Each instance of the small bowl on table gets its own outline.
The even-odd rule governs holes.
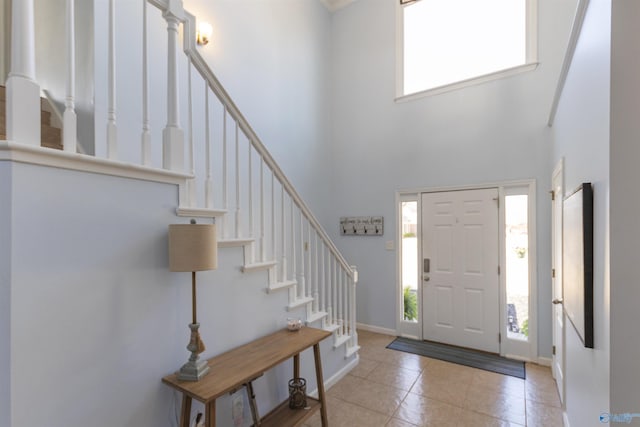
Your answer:
[[[290,331],[296,331],[300,330],[303,326],[303,323],[301,319],[292,318],[288,318],[287,321],[287,329]]]

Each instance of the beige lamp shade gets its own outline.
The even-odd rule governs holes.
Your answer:
[[[171,224],[169,227],[169,270],[175,272],[191,272],[217,269],[217,248],[216,229],[214,224]]]

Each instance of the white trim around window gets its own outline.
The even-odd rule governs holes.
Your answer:
[[[406,102],[424,97],[431,96],[491,81],[509,77],[535,70],[539,64],[538,62],[538,55],[537,28],[538,24],[537,13],[537,0],[526,0],[526,29],[526,59],[524,64],[500,70],[486,74],[421,91],[405,94],[404,89],[404,27],[403,8],[407,6],[401,6],[399,1],[396,2],[396,102]]]

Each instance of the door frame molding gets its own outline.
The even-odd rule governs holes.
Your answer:
[[[551,177],[551,183],[552,191],[555,191],[554,181],[557,176],[562,194],[554,194],[555,199],[558,203],[559,212],[556,211],[556,201],[552,202],[551,235],[551,247],[552,251],[551,264],[552,268],[556,270],[556,274],[555,279],[552,283],[552,298],[555,298],[555,287],[558,280],[562,283],[562,274],[558,274],[558,270],[562,272],[562,253],[556,254],[556,239],[563,239],[562,235],[564,226],[563,219],[563,203],[565,192],[564,165],[564,158],[560,158],[553,171]],[[559,339],[562,343],[563,349],[560,363],[562,367],[562,392],[559,391],[562,407],[567,406],[565,401],[566,395],[566,318],[563,307],[562,309],[563,325],[561,338],[556,336],[556,322],[555,308],[552,308],[552,345],[555,346]],[[551,364],[552,375],[557,383],[558,379],[555,376],[555,363],[556,355],[552,351]],[[555,227],[556,215],[560,214],[561,229],[556,231]],[[558,269],[558,263],[560,264],[560,269]]]
[[[408,322],[403,319],[402,303],[402,289],[401,272],[402,218],[400,212],[400,202],[410,200],[418,200],[418,213],[422,210],[420,193],[426,193],[497,188],[499,196],[498,222],[499,230],[499,261],[501,266],[505,266],[504,227],[504,216],[505,196],[509,188],[528,187],[529,267],[529,339],[526,348],[520,348],[517,353],[508,345],[511,340],[507,339],[506,304],[506,275],[502,270],[499,279],[499,303],[500,309],[499,318],[502,341],[500,345],[500,355],[528,361],[538,362],[538,331],[537,324],[538,320],[537,301],[537,236],[536,232],[537,188],[535,179],[504,181],[470,185],[427,187],[421,187],[396,190],[395,194],[396,230],[396,291],[396,335],[417,339],[423,339],[422,314],[422,286],[418,286],[418,322]],[[417,227],[418,235],[422,235],[422,225],[419,213]],[[422,259],[422,245],[418,245],[418,258]]]

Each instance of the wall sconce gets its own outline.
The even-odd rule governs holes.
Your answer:
[[[211,24],[204,22],[200,22],[198,26],[196,34],[196,40],[198,45],[204,45],[208,44],[212,34],[213,30]]]

